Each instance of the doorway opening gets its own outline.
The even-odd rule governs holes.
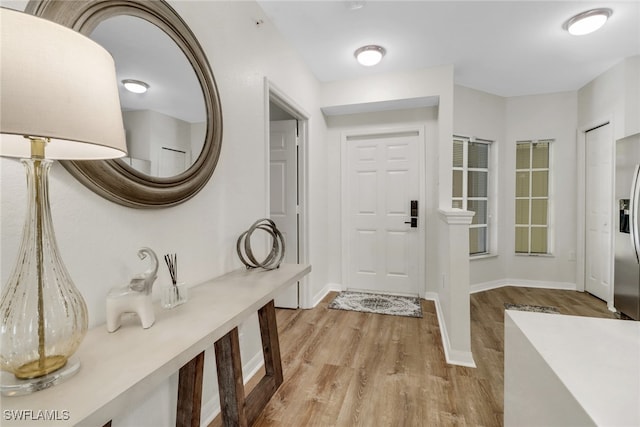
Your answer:
[[[267,171],[267,195],[268,217],[273,220],[285,238],[285,263],[308,263],[307,190],[306,168],[307,162],[308,116],[295,102],[267,80],[265,80],[266,96],[267,102],[266,109]],[[293,309],[310,307],[310,295],[305,282],[309,279],[305,278],[292,286],[275,299],[276,307]]]

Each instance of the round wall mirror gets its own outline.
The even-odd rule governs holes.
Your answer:
[[[60,23],[90,37],[108,50],[114,58],[120,87],[120,99],[127,138],[128,158],[100,161],[62,161],[63,166],[75,177],[94,192],[110,200],[126,206],[138,208],[155,208],[172,206],[190,199],[207,183],[213,173],[219,157],[222,137],[222,113],[215,81],[206,57],[196,38],[178,14],[165,1],[131,0],[125,2],[102,0],[67,1],[33,0],[27,5],[26,12]],[[137,82],[147,89],[144,93],[129,92],[124,86],[131,81]]]

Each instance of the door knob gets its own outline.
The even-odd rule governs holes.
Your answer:
[[[405,221],[405,224],[410,224],[411,226],[411,228],[417,228],[417,217],[412,217],[410,221]]]

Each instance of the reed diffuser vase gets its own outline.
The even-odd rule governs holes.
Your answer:
[[[182,304],[186,302],[188,298],[188,288],[185,283],[178,283],[178,271],[177,254],[166,254],[164,257],[171,279],[171,284],[162,288],[161,304],[163,308],[170,309]]]
[[[177,283],[176,285],[170,284],[166,286],[162,289],[162,295],[161,299],[162,307],[166,309],[170,309],[185,303],[188,298],[188,286],[184,283]]]

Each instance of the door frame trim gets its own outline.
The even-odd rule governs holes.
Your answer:
[[[349,242],[348,233],[346,229],[348,214],[345,209],[347,205],[347,142],[350,137],[371,136],[408,133],[414,132],[418,134],[418,169],[419,187],[418,191],[419,201],[419,216],[422,226],[418,227],[418,291],[419,297],[424,298],[427,292],[426,279],[426,231],[427,223],[426,200],[426,125],[414,125],[408,124],[393,126],[372,126],[361,129],[348,130],[341,132],[341,174],[340,178],[341,188],[341,258],[341,288],[345,291],[348,276],[347,261],[347,249]]]
[[[611,115],[607,115],[596,120],[591,121],[579,127],[577,131],[577,185],[576,246],[576,290],[582,292],[586,291],[586,176],[587,172],[586,143],[586,136],[587,132],[594,129],[608,124],[612,126],[611,131],[613,146],[613,158],[615,163],[615,123]],[[607,301],[608,310],[615,311],[613,304],[614,272],[614,256],[613,237],[614,228],[613,223],[610,225],[611,231],[611,259],[610,280],[611,286],[609,292],[609,297]],[[613,176],[612,183],[611,194],[614,194],[615,184]],[[614,220],[615,211],[612,211],[612,217],[610,221]],[[615,168],[613,172],[615,175]]]
[[[265,152],[265,217],[270,217],[270,147],[269,143],[270,137],[270,103],[274,104],[289,114],[298,121],[298,186],[299,208],[298,259],[301,264],[309,264],[309,220],[308,197],[309,191],[308,166],[309,114],[292,98],[266,77],[264,78],[265,142],[264,148]],[[309,275],[300,279],[299,293],[299,308],[312,308],[312,297],[309,282]]]

